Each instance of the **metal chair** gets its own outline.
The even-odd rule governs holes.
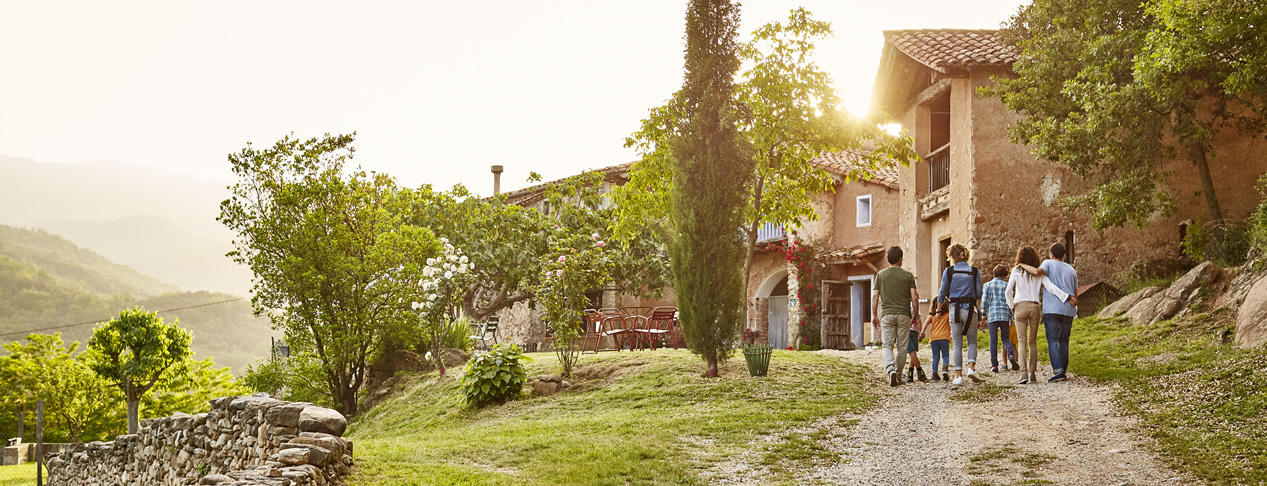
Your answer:
[[[581,352],[584,353],[588,342],[593,341],[593,352],[598,353],[601,342],[602,334],[602,323],[603,317],[598,310],[592,309],[585,309],[584,324],[584,332],[580,335],[581,343]]]
[[[603,337],[611,336],[616,350],[619,352],[623,346],[620,338],[623,336],[631,336],[632,334],[628,326],[625,317],[619,309],[609,308],[604,308],[598,310],[601,320],[601,330],[600,335]]]
[[[646,338],[651,349],[655,350],[655,340],[662,337],[667,338],[675,350],[677,349],[677,343],[676,308],[669,306],[655,307],[648,317],[644,318],[646,324],[640,331]]]
[[[496,332],[499,322],[499,317],[494,316],[489,318],[483,323],[479,323],[471,325],[476,329],[476,334],[469,336],[472,340],[478,341],[483,344],[484,350],[487,351],[491,348],[487,345],[488,340],[493,340],[494,345],[498,344]]]

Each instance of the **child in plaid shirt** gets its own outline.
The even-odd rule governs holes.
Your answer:
[[[982,318],[986,320],[988,324],[992,368],[992,373],[998,373],[999,369],[997,344],[1001,339],[1005,354],[1005,359],[1011,359],[1012,369],[1019,369],[1019,364],[1015,359],[1015,350],[1008,338],[1010,326],[1013,316],[1006,298],[1007,281],[1005,279],[1008,273],[1008,269],[1002,265],[996,265],[993,270],[993,279],[983,285],[983,292],[982,305],[984,312]],[[1003,367],[1007,369],[1006,360]]]

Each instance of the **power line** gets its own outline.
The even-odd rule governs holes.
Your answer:
[[[0,336],[6,336],[18,334],[28,334],[51,330],[61,329],[98,323],[110,320],[111,318],[88,321],[72,324],[32,329],[24,331],[20,331],[0,333]],[[206,303],[183,307],[160,310],[153,312],[158,313],[176,311],[221,304],[238,301],[247,299],[245,296],[233,299]]]

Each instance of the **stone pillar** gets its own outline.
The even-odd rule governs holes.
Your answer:
[[[787,265],[788,271],[788,320],[787,329],[788,345],[795,349],[800,346],[801,334],[801,328],[800,324],[804,316],[802,300],[798,296],[800,292],[798,278],[798,271],[792,263],[788,261]]]
[[[754,312],[750,315],[752,323],[750,328],[760,332],[761,338],[756,341],[759,343],[763,342],[769,345],[769,319],[769,299],[758,297],[754,299]]]

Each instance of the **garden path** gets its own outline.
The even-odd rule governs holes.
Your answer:
[[[1191,484],[1195,481],[1164,466],[1132,429],[1136,422],[1116,410],[1110,398],[1111,390],[1073,376],[1068,382],[1048,384],[1040,373],[1040,384],[1016,385],[1020,372],[984,373],[981,384],[965,384],[956,389],[944,382],[916,383],[890,388],[885,378],[879,350],[843,351],[819,351],[868,366],[868,380],[881,394],[880,403],[865,414],[834,417],[798,431],[804,435],[826,437],[818,441],[834,459],[822,461],[812,470],[794,472],[798,483],[866,485],[1071,484],[1124,485]],[[762,484],[761,469],[733,463],[714,479],[724,484]]]

